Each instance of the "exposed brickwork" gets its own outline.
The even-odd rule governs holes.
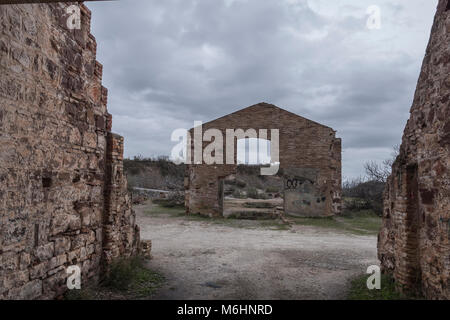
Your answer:
[[[383,226],[379,236],[378,253],[384,271],[393,273],[400,290],[421,292],[429,299],[450,299],[450,247],[449,243],[450,227],[450,19],[450,11],[446,10],[449,0],[440,0],[412,107],[410,111],[411,115],[404,132],[400,153],[393,166],[393,171],[385,190]]]
[[[101,85],[102,67],[96,60],[96,42],[90,31],[90,12],[84,5],[80,5],[82,16],[82,30],[66,30],[66,4],[0,5],[0,295],[0,299],[51,299],[59,296],[65,291],[66,267],[75,264],[81,267],[83,284],[90,279],[94,282],[100,275],[102,261],[109,261],[113,256],[134,254],[140,235],[134,223],[122,168],[123,139],[110,133],[111,117],[106,110],[107,90]]]
[[[260,103],[204,124],[203,131],[213,128],[220,130],[223,134],[225,151],[226,135],[226,129],[268,129],[268,139],[270,140],[270,129],[279,129],[280,153],[280,168],[288,172],[293,170],[297,172],[293,177],[303,178],[299,172],[304,172],[314,168],[315,174],[313,180],[314,187],[311,192],[314,196],[314,205],[318,201],[323,204],[317,208],[307,201],[302,201],[302,205],[309,206],[309,210],[299,208],[298,213],[310,216],[328,216],[340,213],[341,207],[341,139],[335,137],[335,130],[304,118],[267,103]],[[227,176],[236,173],[236,165],[194,165],[186,165],[185,192],[187,212],[215,216],[221,216],[223,211],[219,195],[221,180]],[[301,200],[305,190],[299,190],[285,191],[296,196],[292,197],[293,201]],[[204,149],[211,142],[203,142]],[[235,144],[235,164],[236,162],[236,142]],[[193,138],[193,132],[191,128],[191,135]],[[291,178],[287,174],[286,179]]]
[[[131,207],[131,199],[127,189],[127,181],[123,169],[123,137],[108,132],[107,140],[108,148],[106,165],[107,175],[105,193],[105,203],[103,224],[104,232],[104,257],[107,263],[119,256],[124,257],[130,256],[137,253],[139,246],[139,229],[135,222],[135,215]]]

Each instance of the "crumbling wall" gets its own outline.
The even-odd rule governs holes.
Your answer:
[[[420,293],[431,299],[450,299],[450,247],[449,243],[450,227],[450,57],[450,4],[448,0],[440,0],[413,103],[410,111],[411,115],[404,132],[400,153],[393,166],[393,170],[386,187],[384,201],[383,226],[379,235],[378,248],[378,255],[384,271],[393,273],[399,290]]]
[[[298,205],[301,192],[306,191],[286,188],[285,195],[289,194],[288,200],[293,200],[284,208],[300,215],[311,216],[328,216],[339,214],[341,210],[341,139],[337,138],[333,129],[294,114],[270,104],[264,103],[259,103],[202,125],[203,132],[209,129],[217,129],[222,132],[224,145],[223,152],[225,158],[226,142],[226,129],[241,129],[245,131],[249,129],[268,129],[268,140],[270,140],[270,129],[279,129],[279,144],[280,170],[284,170],[285,185],[290,178],[297,178],[302,181],[303,177],[299,173],[314,170],[314,194],[314,203],[303,201]],[[185,204],[187,213],[196,213],[213,216],[222,216],[220,181],[230,175],[236,173],[236,165],[225,164],[221,165],[192,164],[186,166],[185,185]],[[211,142],[203,141],[203,149]],[[193,129],[190,130],[193,144]],[[234,157],[236,162],[236,140]],[[194,155],[193,147],[190,155]],[[321,205],[317,206],[318,201]]]
[[[123,167],[123,137],[117,135],[112,133],[108,133],[107,140],[108,150],[106,158],[107,162],[106,169],[105,203],[103,224],[104,236],[104,241],[103,250],[105,262],[108,263],[119,257],[128,257],[137,253],[139,246],[139,230],[135,220],[135,215],[131,207],[131,198],[127,188],[127,182]]]
[[[50,4],[0,5],[0,299],[49,299],[61,296],[66,289],[66,267],[77,264],[82,270],[82,283],[98,280],[104,262],[120,255],[129,255],[136,251],[139,235],[126,191],[122,167],[123,139],[108,132],[111,128],[111,117],[107,111],[107,90],[101,85],[102,67],[96,60],[96,42],[90,31],[90,12],[84,5],[76,3],[81,8],[81,30],[68,30],[67,25],[68,15],[64,9],[70,4]]]

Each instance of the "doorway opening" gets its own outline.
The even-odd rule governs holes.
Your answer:
[[[223,180],[223,216],[245,219],[264,219],[276,217],[278,211],[282,210],[284,201],[283,196],[283,182],[282,177],[278,175],[272,176],[265,176],[261,175],[261,167],[266,166],[271,163],[270,148],[270,140],[254,138],[237,139],[236,161],[238,165],[235,173],[228,176]]]

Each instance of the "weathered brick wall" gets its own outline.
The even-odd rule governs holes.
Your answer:
[[[131,207],[131,198],[127,189],[127,182],[123,167],[123,137],[117,135],[112,133],[108,133],[107,140],[108,147],[106,171],[105,208],[103,223],[104,237],[104,258],[107,263],[118,257],[128,257],[137,253],[139,246],[139,229],[135,221],[135,215]]]
[[[421,292],[428,298],[450,299],[450,247],[449,243],[450,227],[450,58],[450,3],[446,0],[440,0],[413,103],[410,111],[411,115],[404,132],[400,153],[393,166],[393,172],[389,179],[385,192],[383,222],[383,227],[379,235],[378,254],[384,271],[393,273],[400,290]]]
[[[102,67],[96,60],[96,42],[90,31],[90,11],[80,3],[82,25],[80,30],[67,30],[65,9],[69,4],[53,4],[0,5],[0,299],[33,298],[49,299],[59,296],[65,291],[66,267],[75,264],[81,267],[83,284],[91,278],[94,282],[99,276],[103,258],[134,252],[139,232],[134,226],[134,218],[126,193],[121,165],[122,139],[108,133],[111,122],[106,106],[107,90],[101,85]]]
[[[224,155],[225,157],[226,129],[268,129],[268,139],[270,140],[270,129],[279,129],[280,169],[316,169],[315,187],[321,195],[317,199],[324,203],[320,211],[309,210],[315,215],[327,216],[340,213],[341,207],[341,139],[335,137],[335,130],[304,118],[267,103],[260,103],[204,124],[202,128],[203,132],[212,128],[222,131],[224,139]],[[215,216],[223,214],[219,199],[220,180],[231,174],[236,173],[236,165],[194,165],[186,165],[185,191],[186,199],[185,203],[187,212]],[[204,149],[210,142],[203,142]],[[236,142],[235,144],[235,164],[236,162]],[[193,138],[193,129],[190,134]],[[195,154],[192,149],[191,154]]]

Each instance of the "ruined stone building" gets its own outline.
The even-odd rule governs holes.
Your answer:
[[[116,257],[133,255],[138,248],[139,232],[128,196],[122,163],[123,138],[111,133],[111,116],[107,110],[107,90],[102,85],[102,65],[96,61],[96,40],[90,33],[90,11],[82,4],[77,4],[81,11],[81,29],[67,29],[67,3],[51,4],[0,5],[0,299],[49,299],[61,296],[66,289],[67,267],[73,265],[80,266],[82,282],[99,279],[103,266]]]
[[[330,216],[339,213],[341,208],[341,139],[337,138],[333,129],[302,117],[267,103],[259,103],[202,125],[202,132],[211,129],[217,129],[225,137],[227,129],[257,130],[264,129],[268,130],[267,140],[271,140],[271,129],[279,129],[279,160],[285,184],[284,199],[284,211],[289,214],[304,216]],[[234,148],[234,164],[191,164],[186,166],[185,187],[185,204],[187,213],[196,213],[212,216],[223,216],[223,182],[226,177],[236,173],[236,137]],[[203,150],[211,142],[203,142]],[[224,146],[222,150],[226,150],[226,139],[223,138]],[[194,129],[190,130],[192,137]]]
[[[440,0],[412,106],[410,112],[410,117],[405,128],[399,155],[395,162],[385,191],[383,224],[378,243],[378,254],[383,270],[392,273],[400,290],[405,291],[421,292],[426,298],[439,299],[450,299],[450,246],[449,242],[450,230],[450,0]]]

